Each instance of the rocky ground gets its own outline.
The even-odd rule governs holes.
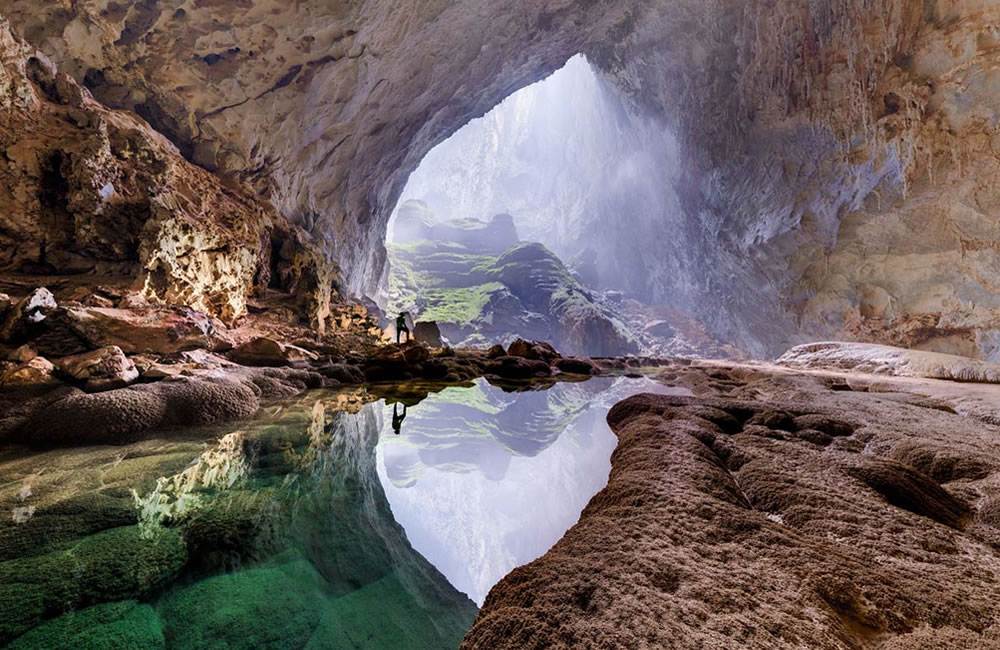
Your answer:
[[[282,304],[291,297],[279,294],[250,304],[251,313],[231,325],[192,309],[150,304],[139,294],[111,286],[82,292],[70,282],[57,281],[55,293],[44,287],[25,290],[25,278],[5,279],[6,285],[23,290],[20,296],[0,295],[0,441],[45,445],[130,441],[149,431],[199,425],[250,417],[268,400],[292,396],[311,388],[368,383],[390,383],[416,380],[455,383],[483,376],[499,381],[551,380],[597,374],[601,371],[591,359],[564,357],[546,344],[515,340],[508,348],[454,349],[441,346],[434,324],[422,323],[420,330],[435,347],[422,340],[391,344],[378,325],[378,317],[359,305],[341,304],[330,307],[334,325],[321,334],[308,326],[295,324],[294,311]]]
[[[247,315],[229,324],[191,309],[152,304],[128,288],[111,284],[89,292],[64,277],[47,288],[32,287],[38,277],[4,276],[8,294],[0,302],[0,441],[9,449],[102,443],[156,446],[148,433],[251,417],[272,398],[288,398],[313,387],[369,385],[337,408],[356,411],[377,395],[411,403],[438,386],[483,376],[516,390],[532,383],[582,379],[593,374],[641,372],[692,392],[694,397],[636,397],[615,406],[608,419],[620,439],[608,485],[585,509],[578,524],[541,559],[514,571],[493,589],[464,643],[467,648],[530,647],[1000,648],[997,572],[1000,543],[1000,412],[994,366],[970,359],[861,344],[822,343],[793,349],[776,364],[751,362],[563,357],[547,344],[516,339],[507,349],[468,350],[386,342],[376,314],[345,304],[331,306],[331,327],[321,334],[289,317],[291,296],[277,291],[250,302]],[[83,535],[75,551],[95,572],[90,591],[54,596],[66,568],[59,550],[25,559],[19,532],[1,541],[19,578],[36,571],[40,604],[9,591],[13,612],[0,626],[9,639],[42,619],[84,605],[157,594],[186,564],[177,534],[151,545],[140,540],[132,500],[101,478],[106,503],[54,503],[41,514],[17,504],[31,496],[7,491],[12,514],[50,527],[54,550]],[[110,546],[142,549],[143,574],[106,592],[96,581],[116,561],[101,554]],[[146,606],[125,602],[88,613],[137,631]]]
[[[695,398],[638,396],[615,406],[608,418],[619,439],[608,486],[589,503],[578,524],[542,558],[511,573],[492,590],[463,648],[642,648],[998,648],[1000,643],[997,570],[1000,557],[1000,468],[999,387],[993,384],[963,384],[920,377],[889,377],[839,369],[807,369],[725,362],[694,362],[662,369],[661,380],[692,389]]]

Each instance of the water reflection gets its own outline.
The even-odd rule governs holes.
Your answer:
[[[578,384],[557,384],[549,390],[509,393],[483,382],[426,396],[426,387],[410,384],[395,389],[407,393],[406,406],[363,391],[316,391],[269,406],[255,421],[211,430],[187,431],[119,447],[81,447],[37,453],[0,447],[0,509],[14,514],[0,522],[0,645],[15,647],[126,647],[455,648],[471,624],[477,607],[490,587],[513,567],[540,555],[573,524],[590,496],[604,485],[615,440],[603,420],[609,406],[627,395],[642,391],[668,392],[652,381],[601,378]]]
[[[575,523],[588,500],[606,484],[616,439],[604,420],[609,408],[624,397],[641,392],[678,393],[649,379],[597,378],[579,384],[558,384],[546,391],[507,393],[481,379],[471,388],[448,388],[411,408],[400,436],[386,426],[377,449],[379,474],[396,521],[402,525],[412,546],[440,570],[454,586],[481,605],[490,588],[509,571],[540,556]],[[387,414],[396,407],[382,406]]]
[[[118,647],[337,648],[457,648],[477,609],[410,545],[402,528],[395,522],[375,469],[375,446],[383,424],[382,411],[370,398],[318,391],[273,406],[255,422],[217,431],[192,454],[192,442],[129,445],[114,450],[114,460],[101,448],[80,448],[20,457],[0,466],[0,476],[32,478],[30,498],[39,504],[35,516],[20,523],[0,523],[0,646],[12,641],[12,647]],[[71,488],[52,470],[65,467],[83,480]],[[0,506],[19,498],[4,481]]]

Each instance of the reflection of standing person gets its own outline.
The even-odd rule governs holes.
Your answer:
[[[394,405],[392,424],[392,428],[394,429],[396,435],[400,435],[402,423],[406,416],[406,406],[407,405],[403,404],[403,409],[402,414],[397,413],[397,409],[398,403]]]
[[[401,333],[406,332],[406,337],[408,342],[410,339],[410,333],[406,324],[405,313],[400,313],[396,320],[396,341],[398,345],[400,343]]]

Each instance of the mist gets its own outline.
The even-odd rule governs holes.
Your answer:
[[[503,213],[512,215],[520,240],[543,243],[573,269],[585,272],[587,285],[600,290],[615,289],[647,302],[666,301],[672,293],[667,273],[653,278],[648,272],[651,262],[661,269],[681,218],[674,186],[678,179],[679,157],[677,142],[661,122],[652,123],[627,110],[615,89],[594,70],[583,55],[577,55],[547,79],[515,92],[485,116],[472,121],[431,151],[409,178],[396,210],[410,200],[422,200],[437,219],[486,218]],[[389,242],[393,241],[395,213],[389,227]]]

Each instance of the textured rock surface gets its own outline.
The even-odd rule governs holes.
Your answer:
[[[46,388],[59,385],[59,381],[54,375],[55,366],[43,357],[36,356],[18,364],[13,364],[0,374],[0,388],[8,390],[26,388]]]
[[[938,397],[933,401],[900,385],[873,393],[842,390],[851,375],[829,373],[812,375],[759,366],[714,365],[673,367],[663,374],[693,387],[699,398],[641,396],[619,403],[607,417],[619,438],[608,486],[591,500],[576,526],[541,559],[513,571],[492,590],[463,648],[585,647],[764,648],[1000,648],[1000,615],[995,570],[999,537],[995,515],[998,432],[995,425],[949,412],[951,383],[922,379],[921,390]],[[991,391],[995,419],[998,387],[982,386]]]
[[[443,346],[439,327],[435,321],[421,321],[414,324],[413,334],[414,340],[418,343],[422,343],[433,348],[439,348]]]
[[[231,359],[241,364],[251,366],[281,366],[317,359],[315,354],[296,346],[279,342],[268,338],[258,337],[234,349],[229,355]]]

